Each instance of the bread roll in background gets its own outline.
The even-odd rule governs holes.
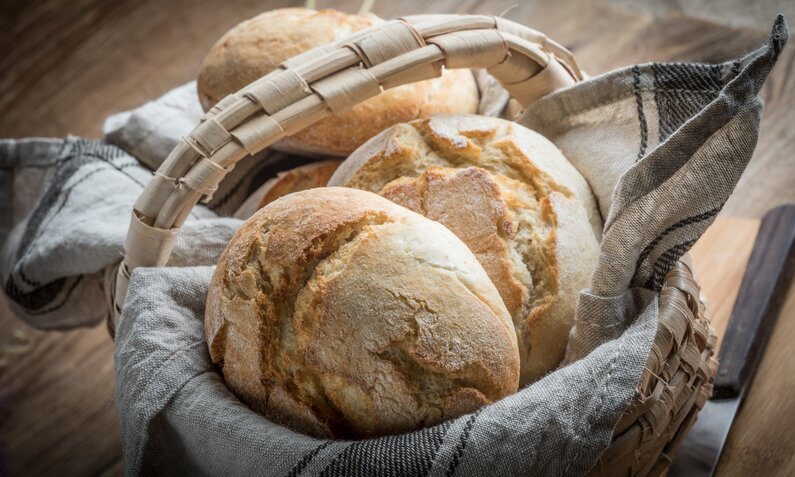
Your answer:
[[[226,95],[234,93],[250,83],[277,68],[283,61],[300,53],[345,37],[354,32],[384,22],[373,14],[354,15],[331,10],[316,11],[303,8],[285,8],[267,12],[237,25],[223,36],[212,48],[205,59],[198,76],[198,92],[203,108],[207,110]],[[372,137],[391,125],[440,113],[476,113],[478,105],[478,89],[470,70],[448,70],[439,78],[393,88],[354,107],[349,111],[329,117],[292,136],[277,143],[272,147],[290,152],[345,156]]]
[[[533,382],[556,367],[564,356],[579,291],[587,287],[598,257],[598,238],[601,234],[601,220],[594,198],[586,181],[553,144],[542,136],[513,122],[495,118],[460,116],[440,116],[394,126],[369,141],[343,162],[329,181],[329,185],[351,187],[375,192],[448,227],[473,251],[495,285],[513,319],[518,337],[521,360],[521,386]]]
[[[514,327],[497,291],[471,251],[446,228],[372,193],[344,188],[318,188],[290,194],[270,203],[245,222],[227,246],[214,273],[207,297],[205,328],[212,361],[221,365],[226,383],[243,402],[275,421],[314,436],[342,438],[375,436],[411,430],[465,414],[518,390],[519,358]]]
[[[232,216],[243,221],[251,217],[255,212],[268,203],[284,195],[301,190],[326,186],[328,180],[341,161],[336,159],[332,160],[323,160],[316,158],[284,153],[274,153],[252,159],[261,161],[261,165],[254,170],[250,182],[258,185],[234,211]]]
[[[261,208],[281,197],[291,193],[314,188],[325,187],[331,177],[342,161],[338,160],[328,160],[311,163],[278,173],[277,176],[267,181],[257,192],[261,197],[258,208]]]

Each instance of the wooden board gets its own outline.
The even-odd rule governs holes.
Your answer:
[[[114,373],[113,344],[104,327],[66,332],[47,332],[32,330],[12,318],[5,302],[0,298],[0,346],[4,345],[17,332],[22,332],[33,348],[28,353],[12,356],[8,367],[0,369],[0,475],[38,476],[43,475],[122,475],[121,442],[114,399]]]
[[[720,462],[717,475],[782,475],[795,475],[795,441],[792,429],[795,422],[795,401],[790,397],[795,389],[795,361],[791,345],[795,338],[795,292],[791,289],[784,304],[778,321],[743,407],[737,417]],[[718,333],[719,343],[728,323],[732,309],[759,224],[757,219],[722,218],[716,221],[691,251],[704,293],[711,305],[713,325]]]
[[[702,287],[702,291],[712,311],[712,323],[718,334],[718,349],[722,342],[722,337],[728,322],[754,241],[760,221],[753,219],[731,218],[720,218],[710,226],[706,233],[694,246],[690,252]]]

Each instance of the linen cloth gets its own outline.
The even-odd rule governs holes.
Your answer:
[[[635,392],[657,328],[658,294],[664,275],[715,218],[750,159],[757,139],[762,104],[757,94],[789,37],[783,17],[778,17],[768,44],[744,58],[716,65],[650,63],[605,74],[546,97],[529,106],[520,122],[550,138],[590,182],[606,222],[600,259],[589,290],[582,291],[564,365],[536,383],[474,413],[417,432],[360,441],[330,441],[308,437],[272,423],[249,410],[230,393],[210,361],[204,340],[203,307],[214,263],[240,221],[228,217],[245,195],[237,190],[255,188],[254,173],[280,156],[274,153],[249,161],[236,183],[233,176],[207,206],[198,206],[183,227],[168,267],[134,270],[116,338],[117,399],[127,474],[335,476],[378,475],[581,475],[589,470],[610,442],[614,427]],[[123,147],[82,139],[1,141],[2,193],[12,196],[1,230],[16,224],[5,245],[2,274],[5,292],[22,319],[41,328],[63,328],[98,323],[108,311],[102,293],[104,272],[119,260],[131,205],[152,173],[143,165],[156,166],[183,130],[198,121],[197,101],[190,85],[156,102],[109,121],[107,137]],[[43,191],[32,210],[24,200],[37,184]],[[180,117],[173,128],[157,128],[171,113]],[[296,159],[282,155],[287,164]]]

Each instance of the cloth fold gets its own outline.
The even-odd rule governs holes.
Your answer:
[[[520,122],[550,138],[590,182],[607,222],[591,290],[582,291],[564,365],[541,380],[473,414],[410,433],[360,441],[325,441],[297,434],[250,411],[229,392],[208,357],[203,330],[204,301],[214,262],[240,222],[229,217],[255,183],[254,177],[301,159],[272,153],[245,161],[208,205],[197,207],[183,227],[168,268],[135,269],[117,333],[116,358],[117,399],[128,475],[234,475],[251,474],[304,476],[395,475],[582,475],[590,469],[611,442],[614,427],[633,396],[657,331],[658,293],[662,278],[715,218],[750,158],[757,139],[762,103],[756,95],[788,39],[784,17],[778,17],[768,44],[746,57],[719,65],[650,63],[617,70],[550,95],[529,106]],[[107,124],[108,137],[119,145],[73,138],[59,141],[0,141],[1,184],[12,184],[14,228],[4,246],[2,278],[5,291],[19,317],[38,327],[63,328],[97,323],[107,312],[101,287],[104,270],[118,262],[131,206],[152,172],[141,163],[155,166],[180,128],[152,128],[170,114],[185,115],[172,123],[191,127],[198,103],[190,86]],[[33,209],[20,205],[25,184],[42,185],[40,197]]]
[[[120,261],[132,203],[136,200],[152,173],[122,149],[102,142],[75,138],[69,138],[60,141],[46,140],[20,142],[12,140],[0,140],[0,155],[11,154],[22,149],[31,155],[17,156],[22,162],[17,169],[20,194],[34,195],[35,182],[25,179],[33,174],[28,169],[38,169],[43,161],[37,160],[32,165],[25,161],[30,157],[47,157],[52,169],[47,172],[48,179],[36,182],[43,187],[30,213],[11,232],[4,246],[2,275],[4,279],[3,288],[13,312],[31,325],[44,329],[66,329],[97,324],[107,317],[108,311],[104,290],[105,269]],[[195,208],[182,230],[169,264],[173,266],[216,264],[218,254],[239,225],[239,220],[221,217],[206,207],[200,206]],[[15,196],[15,205],[25,199]]]

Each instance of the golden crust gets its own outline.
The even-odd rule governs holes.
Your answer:
[[[213,362],[221,364],[226,382],[243,402],[277,421],[303,432],[325,437],[363,437],[406,431],[464,414],[516,391],[519,377],[519,356],[512,321],[491,281],[467,247],[446,228],[374,194],[345,188],[318,188],[287,195],[262,208],[241,227],[224,252],[212,279],[206,305],[205,328]]]
[[[598,237],[601,232],[601,221],[588,185],[555,147],[540,135],[509,121],[473,116],[435,116],[430,119],[395,126],[369,141],[343,162],[329,181],[329,185],[353,187],[374,192],[443,224],[460,238],[474,253],[499,291],[516,327],[522,364],[521,385],[530,383],[556,367],[564,355],[579,290],[586,288],[598,257]]]
[[[267,181],[259,191],[262,195],[258,208],[261,208],[279,198],[290,193],[308,189],[326,186],[330,178],[341,162],[338,160],[327,160],[308,164],[278,173],[277,176]]]
[[[302,8],[285,8],[267,12],[239,24],[223,36],[212,48],[203,62],[197,81],[200,101],[206,110],[227,95],[235,92],[276,68],[285,60],[307,50],[326,44],[383,21],[373,14],[355,15],[329,10],[316,11]],[[473,113],[477,111],[479,95],[474,78],[469,70],[448,70],[439,78],[393,88],[352,108],[344,113],[333,115],[278,143],[274,146],[285,151],[345,156],[369,139],[388,127],[398,123],[442,113]]]

